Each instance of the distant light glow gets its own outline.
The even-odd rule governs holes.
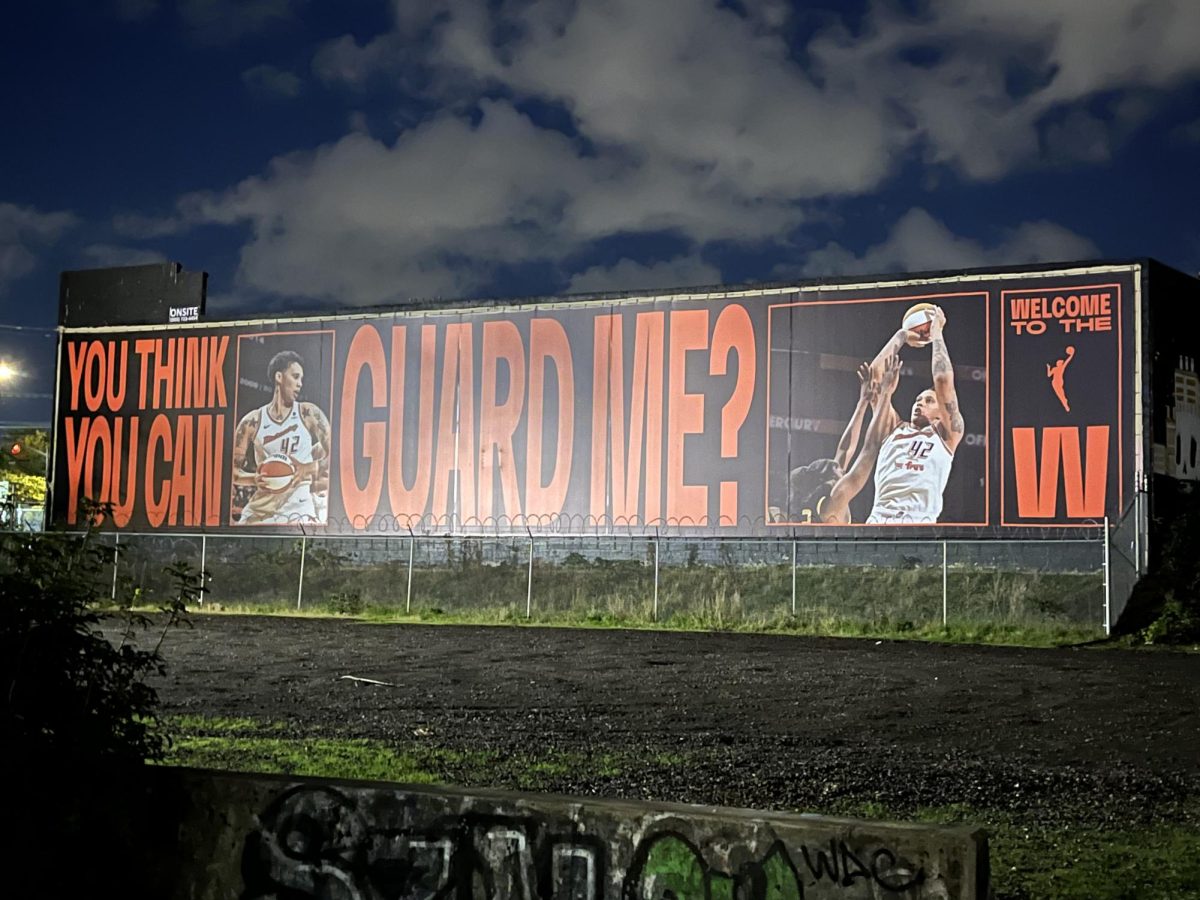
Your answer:
[[[0,383],[8,381],[16,377],[19,373],[18,369],[13,365],[7,361],[0,360]]]

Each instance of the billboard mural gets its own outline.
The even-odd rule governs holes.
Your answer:
[[[82,495],[113,503],[116,525],[131,530],[278,530],[349,534],[367,531],[713,531],[732,534],[837,533],[846,528],[1004,529],[1032,526],[1090,527],[1127,503],[1133,465],[1131,336],[1137,268],[1132,266],[1095,276],[1085,271],[929,279],[902,285],[825,285],[599,301],[423,310],[281,322],[194,324],[166,328],[63,331],[57,407],[53,520],[78,525]]]

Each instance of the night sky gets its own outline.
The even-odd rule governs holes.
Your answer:
[[[818,3],[609,0],[522,2],[463,0],[44,0],[8,6],[0,40],[0,117],[0,355],[25,373],[0,390],[0,422],[49,421],[55,313],[60,270],[172,260],[209,273],[209,315],[343,308],[420,298],[547,295],[1147,255],[1194,274],[1200,267],[1200,3],[1177,0],[954,0]]]

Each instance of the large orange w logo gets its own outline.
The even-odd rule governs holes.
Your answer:
[[[1049,427],[1041,429],[1041,463],[1039,468],[1036,449],[1036,429],[1031,427],[1013,428],[1012,433],[1018,516],[1025,518],[1054,518],[1057,514],[1059,462],[1061,455],[1067,518],[1102,518],[1105,511],[1110,426],[1087,426],[1086,449],[1086,475],[1081,462],[1080,427]]]

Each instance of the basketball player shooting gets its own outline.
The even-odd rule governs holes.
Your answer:
[[[325,521],[327,509],[317,489],[328,481],[327,471],[330,443],[330,424],[324,412],[314,404],[299,400],[304,380],[303,359],[294,351],[283,351],[273,357],[268,366],[268,379],[275,389],[269,403],[246,414],[236,427],[234,443],[234,485],[253,486],[253,491],[236,524],[253,525],[320,523]]]
[[[946,317],[940,307],[931,306],[926,331],[901,328],[871,364],[882,383],[887,361],[897,354],[901,346],[931,346],[933,386],[919,394],[913,404],[907,421],[901,419],[890,400],[881,404],[874,421],[886,435],[879,448],[875,469],[875,498],[867,524],[934,524],[942,512],[944,489],[948,480],[956,449],[964,436],[965,424],[960,409],[954,381],[954,372],[943,334]]]

